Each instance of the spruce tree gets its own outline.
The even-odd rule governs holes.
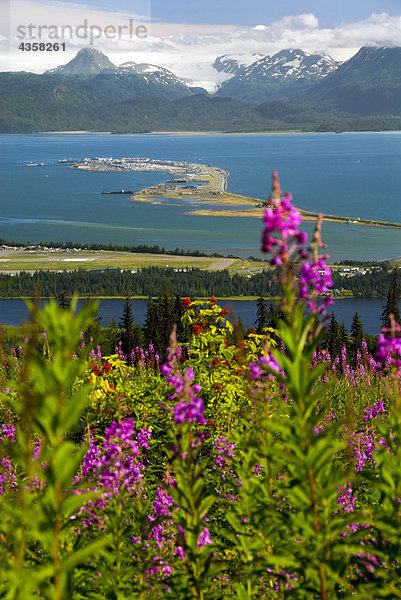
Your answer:
[[[356,349],[361,349],[364,336],[363,324],[360,317],[359,313],[355,312],[351,326],[350,332],[353,339],[353,343]]]
[[[70,299],[67,294],[67,291],[63,291],[58,295],[58,299],[59,307],[63,309],[67,309],[69,308],[71,303]]]
[[[154,345],[162,360],[165,360],[167,356],[167,349],[170,344],[170,336],[172,332],[175,321],[174,300],[167,285],[161,292],[160,292],[156,302],[156,306],[155,315],[156,319],[155,326],[155,334]]]
[[[268,311],[264,297],[260,296],[257,301],[256,319],[254,323],[256,327],[256,331],[259,335],[263,333],[264,328],[268,327],[269,321],[269,316]]]
[[[344,324],[345,323],[341,323],[340,326],[340,335],[339,337],[341,341],[341,350],[339,358],[340,358],[340,363],[342,367],[344,367],[342,359],[342,350],[345,346],[347,353],[347,358],[350,346],[350,337],[348,333]]]
[[[331,318],[327,338],[327,348],[329,352],[331,359],[333,360],[337,357],[341,357],[342,343],[342,335],[341,328],[338,322],[335,317],[334,312],[331,314]]]
[[[397,266],[393,270],[391,278],[390,285],[387,296],[387,301],[382,314],[381,320],[384,327],[390,327],[391,324],[390,319],[391,314],[397,323],[401,324],[401,321],[399,305],[401,297],[401,287],[399,279],[399,270]]]
[[[90,323],[84,332],[84,339],[86,344],[91,343],[91,338],[94,346],[100,345],[102,347],[106,339],[104,330],[101,324],[102,318],[99,314],[99,308],[97,305],[96,311]],[[92,305],[94,302],[92,298],[89,296],[85,299],[84,306]]]
[[[120,340],[121,335],[114,318],[113,317],[105,333],[106,340],[102,347],[102,352],[106,355],[111,354],[109,355],[115,354],[117,345]]]
[[[277,329],[277,325],[278,319],[284,318],[284,316],[278,305],[273,302],[269,302],[269,308],[267,314],[268,319],[267,320],[267,327],[273,329],[273,333],[270,334],[270,338],[278,344],[282,343],[279,337],[276,333]]]
[[[143,347],[146,346],[144,329],[142,327],[140,323],[135,323],[133,327],[133,348],[139,347]]]
[[[241,317],[240,316],[235,319],[233,326],[234,325],[233,333],[235,344],[238,346],[240,346],[246,335],[246,330]]]
[[[147,310],[145,318],[144,330],[146,342],[148,344],[153,343],[155,346],[156,334],[156,319],[157,321],[156,312],[156,305],[154,300],[152,296],[149,296],[147,303]]]
[[[354,315],[350,331],[352,338],[352,344],[351,359],[354,366],[356,366],[356,361],[357,363],[356,357],[359,351],[361,353],[362,344],[364,337],[363,324],[361,320],[358,311]]]
[[[176,332],[178,341],[183,341],[184,332],[184,328],[181,320],[184,313],[184,308],[183,301],[180,295],[178,293],[175,297],[174,308],[174,320],[177,325],[177,330]]]
[[[122,350],[125,355],[128,362],[129,362],[131,352],[134,346],[135,341],[134,330],[134,318],[133,311],[131,303],[131,299],[127,297],[124,304],[122,319],[120,323],[120,327],[122,331],[121,339],[122,343]]]

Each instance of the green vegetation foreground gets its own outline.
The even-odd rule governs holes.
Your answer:
[[[377,357],[370,356],[361,337],[353,366],[348,364],[346,352],[335,358],[316,350],[324,328],[320,319],[332,299],[319,300],[332,283],[325,256],[321,256],[320,221],[311,245],[299,227],[301,220],[288,195],[282,196],[275,176],[272,199],[274,207],[266,211],[263,246],[278,269],[282,314],[274,328],[244,339],[231,339],[231,326],[213,297],[205,304],[184,298],[181,328],[172,332],[167,358],[159,368],[160,359],[152,346],[102,358],[101,352],[84,344],[83,333],[90,325],[95,309],[89,302],[76,316],[52,302],[40,313],[31,305],[34,324],[22,329],[20,345],[7,351],[7,340],[3,340],[1,365],[0,500],[0,597],[27,600],[170,598],[177,599],[272,599],[401,598],[401,506],[401,327],[389,315],[389,325],[379,338]]]

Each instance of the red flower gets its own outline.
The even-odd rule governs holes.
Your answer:
[[[229,310],[227,308],[223,308],[222,311],[221,315],[224,317],[228,315],[229,314]]]
[[[217,301],[215,297],[213,295],[209,300],[209,301],[211,304],[215,304]]]
[[[189,307],[191,303],[191,299],[189,298],[183,298],[183,301],[182,301],[185,308],[188,308]]]
[[[203,331],[203,327],[200,325],[194,324],[192,327],[194,334],[197,335],[199,334],[199,332]]]
[[[111,371],[112,368],[110,364],[109,363],[105,363],[102,370],[104,374],[105,374]]]

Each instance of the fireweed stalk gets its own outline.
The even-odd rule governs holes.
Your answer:
[[[280,268],[280,278],[283,291],[283,308],[290,311],[293,303],[298,300],[304,300],[311,312],[325,314],[325,307],[332,305],[333,301],[330,295],[325,297],[323,305],[319,306],[317,302],[317,297],[328,293],[332,285],[331,272],[325,262],[328,258],[328,254],[318,255],[318,249],[327,247],[321,242],[321,225],[324,216],[320,213],[311,246],[307,246],[307,233],[298,229],[302,219],[301,215],[292,204],[292,196],[288,193],[282,193],[280,186],[277,172],[273,172],[273,189],[269,201],[270,207],[265,210],[264,220],[265,226],[262,238],[262,250],[272,255],[270,263]],[[291,290],[291,298],[286,297]],[[289,298],[293,301],[288,305]]]
[[[161,368],[161,372],[166,378],[167,382],[176,389],[169,397],[170,400],[178,400],[173,409],[173,420],[178,424],[187,422],[194,423],[205,424],[204,409],[203,400],[197,395],[201,390],[200,386],[196,383],[192,384],[194,377],[194,372],[192,367],[188,367],[181,373],[178,367],[178,362],[182,356],[182,349],[178,346],[176,336],[176,328],[175,326],[170,340],[171,344],[169,351],[167,362]]]
[[[323,416],[319,402],[326,388],[318,383],[327,368],[328,364],[313,365],[313,359],[322,328],[316,317],[325,314],[325,308],[333,303],[328,289],[332,285],[330,269],[326,265],[327,255],[320,255],[322,214],[318,220],[312,242],[308,247],[306,233],[299,229],[302,219],[300,213],[294,208],[290,194],[281,192],[277,173],[273,173],[273,190],[264,217],[265,228],[262,239],[262,250],[271,254],[271,264],[278,268],[282,293],[280,308],[284,318],[277,320],[277,332],[282,344],[280,349],[269,349],[252,370],[253,379],[267,374],[286,387],[288,403],[266,399],[267,408],[258,428],[248,439],[249,447],[245,465],[237,467],[244,484],[240,494],[243,501],[238,503],[243,513],[230,519],[237,531],[238,540],[246,555],[247,583],[242,589],[243,598],[257,597],[258,579],[267,571],[273,574],[278,598],[284,598],[290,570],[292,584],[296,587],[306,582],[310,594],[323,600],[336,597],[338,583],[347,589],[346,576],[350,558],[331,542],[345,530],[351,514],[344,511],[333,520],[333,515],[338,509],[338,493],[349,481],[335,466],[333,457],[347,446],[339,441],[335,430],[337,423],[329,423],[326,430],[317,436],[315,431]],[[257,465],[259,474],[251,483],[248,475]],[[326,295],[324,301],[319,303],[319,296]],[[337,570],[333,577],[333,564]],[[255,530],[257,542],[253,539]]]
[[[194,372],[191,366],[181,372],[178,365],[182,358],[182,351],[177,343],[175,326],[170,339],[171,344],[167,361],[161,368],[162,373],[174,390],[167,398],[171,401],[176,401],[171,414],[176,425],[176,430],[171,432],[172,446],[170,456],[173,479],[167,478],[174,483],[165,490],[179,510],[172,510],[168,517],[176,527],[176,541],[180,550],[182,559],[182,570],[172,574],[171,587],[177,598],[198,598],[202,600],[210,595],[214,585],[214,576],[219,572],[214,564],[214,541],[210,536],[207,524],[207,513],[216,501],[215,495],[209,495],[204,478],[204,463],[201,457],[205,433],[198,429],[206,424],[203,401],[198,395],[201,391],[199,384],[194,382]]]
[[[401,378],[401,327],[394,319],[392,315],[390,321],[391,325],[389,328],[383,327],[382,332],[379,336],[378,341],[378,350],[376,356],[378,360],[385,368],[389,369],[393,368],[397,375]]]

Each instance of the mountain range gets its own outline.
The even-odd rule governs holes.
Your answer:
[[[287,100],[296,100],[306,91],[338,69],[339,63],[335,61],[329,56],[308,54],[298,48],[297,50],[283,50],[270,57],[266,56],[260,58],[248,66],[240,66],[231,78],[222,84],[216,94],[221,97],[231,97],[250,102],[282,99],[284,94]]]
[[[46,72],[43,74],[67,78],[69,83],[73,82],[83,88],[101,96],[108,100],[119,101],[135,97],[150,96],[174,99],[191,95],[199,90],[189,87],[166,68],[148,64],[139,64],[132,62],[126,62],[119,66],[114,65],[101,51],[93,48],[83,48],[77,54],[73,60],[66,64]]]
[[[302,103],[310,102],[311,106],[322,111],[329,111],[334,109],[342,113],[360,116],[382,114],[401,115],[401,47],[383,48],[363,47],[353,58],[339,66],[336,70],[314,87],[310,98],[305,94],[297,100]]]
[[[324,54],[309,54],[301,50],[283,50],[269,57],[256,54],[223,55],[216,58],[213,68],[225,77],[214,96],[200,88],[193,88],[167,68],[156,65],[131,62],[116,66],[101,52],[93,48],[82,48],[72,61],[40,75],[23,72],[0,73],[2,92],[0,99],[0,131],[9,132],[74,129],[125,131],[141,131],[178,129],[235,130],[262,130],[278,128],[296,128],[316,130],[354,128],[399,128],[401,123],[401,47],[385,48],[363,47],[353,58],[341,64]]]

